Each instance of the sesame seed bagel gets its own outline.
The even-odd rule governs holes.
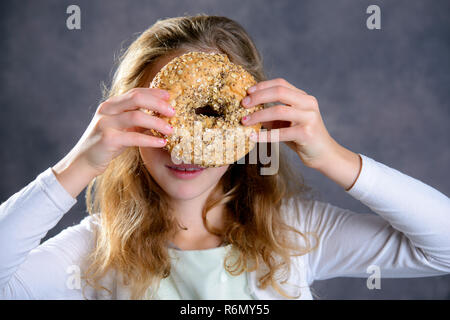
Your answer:
[[[170,152],[173,161],[199,165],[205,167],[216,167],[234,163],[253,149],[255,143],[249,139],[250,133],[260,131],[261,125],[243,126],[240,121],[245,116],[263,108],[261,104],[252,108],[245,108],[240,105],[241,101],[246,95],[247,89],[256,83],[255,78],[242,67],[231,62],[226,55],[217,53],[189,52],[173,59],[160,70],[151,83],[149,87],[163,89],[168,91],[170,95],[169,102],[175,109],[175,115],[169,118],[157,114],[174,127],[173,133],[167,136],[160,133],[155,130],[151,130],[152,134],[168,139],[164,148]],[[141,110],[153,114],[153,112],[146,109]]]

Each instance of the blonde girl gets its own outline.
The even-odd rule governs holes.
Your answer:
[[[382,277],[414,277],[440,275],[450,273],[450,203],[448,197],[417,180],[361,154],[350,151],[332,138],[324,125],[316,98],[282,79],[265,79],[261,58],[251,39],[240,25],[225,17],[199,15],[160,20],[139,36],[122,56],[111,86],[82,137],[67,155],[2,204],[0,210],[0,297],[8,299],[312,299],[310,287],[314,280],[345,276],[366,278],[368,267],[378,267]],[[260,175],[261,163],[233,164],[217,168],[199,168],[191,177],[183,173],[184,167],[173,163],[168,152],[162,149],[166,142],[147,133],[150,128],[170,136],[173,129],[162,119],[138,110],[143,107],[169,117],[174,115],[166,91],[148,87],[157,72],[173,58],[190,51],[216,52],[225,54],[235,63],[243,66],[258,82],[242,102],[243,109],[264,103],[267,107],[242,120],[244,125],[260,123],[268,130],[278,130],[279,140],[285,143],[307,167],[317,170],[340,186],[347,193],[372,209],[377,214],[357,213],[312,199],[299,173],[289,172],[284,153],[280,154],[280,169],[275,175]],[[75,203],[86,186],[88,215],[80,224],[70,227],[43,243],[38,243]],[[259,143],[270,142],[259,136]]]

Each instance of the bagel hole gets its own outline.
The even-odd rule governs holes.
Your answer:
[[[223,115],[222,113],[216,110],[210,105],[206,105],[195,109],[195,114],[200,115],[217,118],[218,117],[222,117]]]

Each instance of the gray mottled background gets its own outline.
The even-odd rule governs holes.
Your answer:
[[[362,153],[424,182],[446,194],[450,195],[449,164],[449,112],[450,2],[437,0],[369,1],[364,0],[254,1],[155,1],[2,1],[0,5],[0,131],[2,149],[0,155],[0,201],[4,201],[65,155],[84,132],[101,97],[100,82],[110,80],[114,61],[120,48],[127,45],[135,36],[160,18],[201,13],[224,15],[236,20],[246,28],[262,53],[269,76],[284,78],[318,98],[323,118],[330,133],[339,142],[353,151]],[[367,290],[364,279],[338,279],[316,282],[313,287],[320,299],[420,299],[450,299],[450,276],[417,279],[382,279],[381,290]],[[299,170],[320,193],[321,200],[358,212],[371,211],[346,194],[335,184],[297,162]],[[46,237],[53,236],[65,227],[79,222],[86,215],[83,192],[74,207]],[[366,8],[371,4],[378,4],[382,11],[382,30],[369,31],[365,26]],[[82,13],[81,30],[71,31],[66,28],[66,9],[69,4],[79,4]]]

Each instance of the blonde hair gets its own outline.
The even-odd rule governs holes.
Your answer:
[[[143,298],[148,288],[157,289],[161,279],[169,275],[171,267],[167,242],[181,227],[171,214],[168,196],[150,175],[144,165],[137,147],[131,147],[111,161],[105,172],[90,183],[86,193],[87,209],[91,215],[99,213],[102,224],[97,233],[95,247],[89,258],[90,264],[85,276],[88,284],[98,289],[100,280],[111,269],[118,271],[123,277],[124,284],[130,287],[132,300]],[[237,258],[232,264],[228,263],[231,256],[225,258],[224,267],[233,275],[254,271],[263,263],[267,266],[268,271],[260,277],[258,286],[263,289],[270,285],[283,296],[289,297],[278,284],[275,275],[280,270],[290,271],[290,256],[303,255],[313,249],[305,235],[285,222],[281,208],[283,199],[305,197],[312,190],[304,184],[301,175],[291,173],[282,154],[280,154],[280,171],[274,175],[259,175],[262,164],[232,164],[209,197],[202,213],[205,226],[212,234],[219,235],[236,250]],[[251,39],[239,24],[225,17],[199,15],[166,19],[158,21],[138,37],[123,54],[109,90],[105,94],[104,99],[124,93],[133,88],[148,85],[148,70],[157,59],[178,50],[217,50],[228,55],[231,61],[242,66],[259,81],[266,79],[261,58]],[[225,204],[225,227],[220,231],[208,226],[206,217],[209,210],[220,204]],[[300,247],[297,242],[290,240],[287,235],[292,232],[305,239],[305,245]],[[294,177],[294,181],[289,181],[288,177]]]

